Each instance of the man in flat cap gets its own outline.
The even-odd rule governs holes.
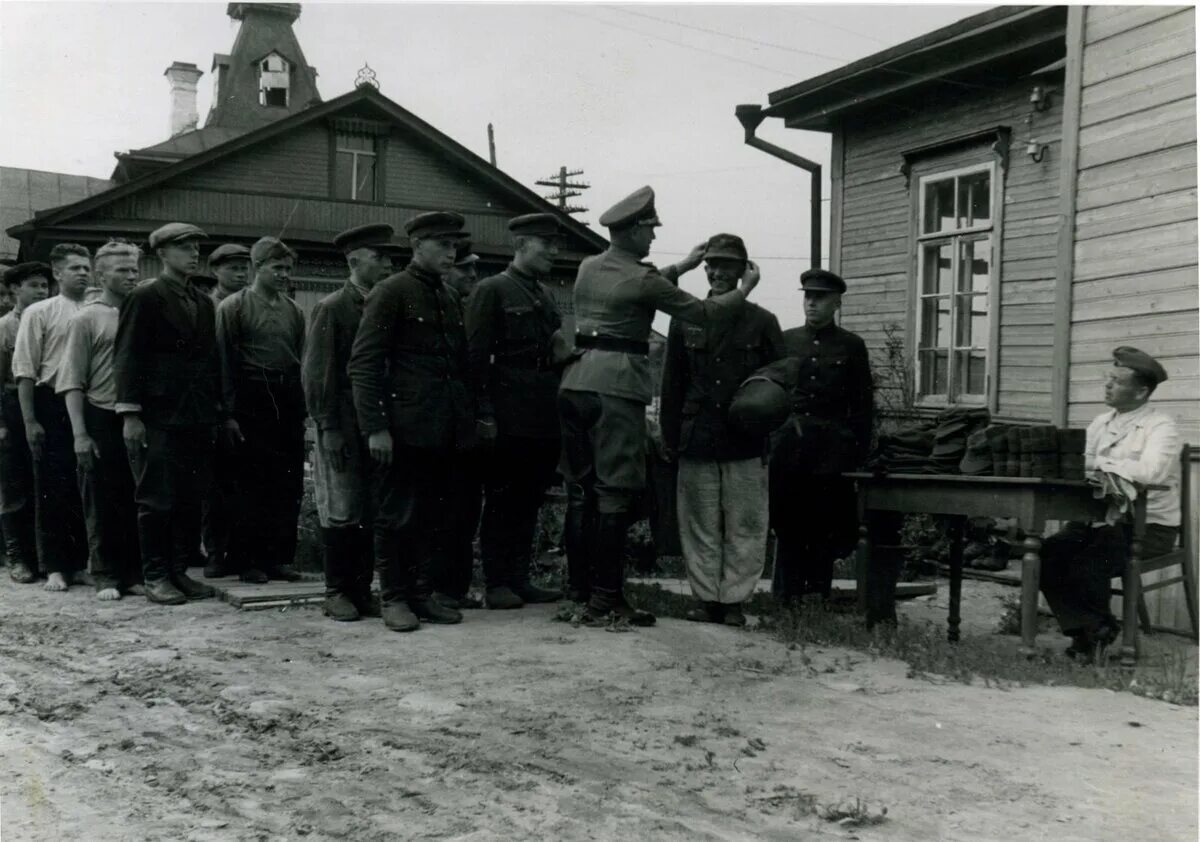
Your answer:
[[[457,243],[464,237],[462,216],[449,211],[420,214],[405,223],[413,254],[410,265],[377,284],[367,299],[348,365],[358,420],[375,466],[372,477],[376,565],[380,576],[383,621],[389,630],[412,631],[423,621],[434,623],[461,623],[462,613],[433,600],[432,577],[435,559],[444,559],[448,550],[456,467],[460,452],[474,446],[475,416],[468,384],[466,339],[459,296],[442,281],[453,265]]]
[[[799,363],[789,367],[791,408],[789,420],[773,435],[769,486],[770,520],[777,539],[773,592],[778,599],[789,600],[812,594],[822,600],[830,595],[834,562],[855,540],[855,500],[852,484],[840,474],[856,468],[868,452],[873,422],[873,387],[867,351],[863,339],[833,322],[847,285],[838,275],[823,269],[810,269],[801,275],[806,321],[803,326],[783,332],[787,353]]]
[[[76,463],[70,422],[64,398],[55,389],[65,349],[69,322],[83,305],[91,274],[91,255],[84,246],[65,242],[52,248],[49,262],[60,292],[56,296],[30,306],[20,319],[13,355],[13,370],[27,439],[33,459],[38,556],[42,570],[47,574],[46,591],[66,591],[76,573],[84,571],[87,559],[87,542],[76,478]]]
[[[245,288],[248,282],[250,267],[250,250],[241,244],[228,243],[217,247],[209,256],[207,261],[208,269],[216,279],[216,284],[211,293],[215,303],[219,304],[225,298]]]
[[[123,437],[134,475],[139,538],[146,595],[151,602],[174,605],[215,595],[212,588],[188,577],[186,568],[200,550],[200,507],[209,487],[216,434],[220,419],[220,362],[217,347],[213,301],[187,282],[198,266],[200,243],[207,235],[194,225],[176,222],[155,229],[148,242],[163,266],[158,277],[133,289],[122,304],[114,347],[117,413],[123,416]]]
[[[747,295],[759,282],[758,270],[750,264],[740,279],[740,288],[701,300],[678,288],[678,276],[700,265],[706,244],[697,245],[682,262],[661,271],[642,260],[648,256],[659,223],[652,188],[643,187],[602,214],[599,222],[608,228],[612,245],[604,253],[585,259],[580,266],[573,295],[576,318],[575,360],[568,365],[562,379],[558,402],[563,443],[563,467],[568,486],[568,512],[563,534],[568,556],[568,581],[573,596],[589,600],[581,618],[586,625],[603,626],[614,618],[638,625],[652,625],[655,616],[631,607],[624,596],[624,546],[633,503],[646,485],[646,408],[652,397],[648,342],[655,311],[663,311],[687,323],[730,322],[740,314]]]
[[[393,256],[398,254],[392,226],[382,222],[355,227],[336,235],[333,243],[346,257],[350,276],[342,288],[320,300],[313,311],[302,363],[303,383],[308,411],[319,433],[314,453],[314,488],[322,538],[326,595],[323,612],[336,621],[353,621],[365,616],[379,616],[379,608],[371,603],[371,585],[374,567],[370,477],[371,464],[355,415],[352,386],[347,368],[354,339],[362,318],[365,299],[378,282],[393,274]]]
[[[35,533],[35,506],[32,456],[25,435],[25,428],[12,368],[12,358],[20,321],[27,309],[48,297],[52,271],[50,265],[40,262],[26,262],[15,265],[4,272],[2,283],[13,294],[14,308],[0,319],[0,521],[3,531],[10,576],[15,582],[25,584],[35,581],[39,569]]]
[[[96,251],[94,268],[101,292],[82,307],[70,323],[65,353],[55,388],[64,396],[74,435],[74,447],[79,470],[78,483],[87,528],[90,568],[99,600],[118,600],[126,593],[142,594],[142,579],[133,478],[123,439],[123,422],[115,410],[116,397],[113,364],[114,344],[122,302],[138,283],[140,250],[136,244],[113,240]]]
[[[251,285],[225,298],[216,308],[216,329],[221,365],[225,433],[234,447],[241,506],[234,519],[231,542],[238,559],[242,559],[241,580],[260,584],[272,579],[295,581],[301,577],[292,567],[296,551],[297,529],[303,482],[305,404],[300,374],[305,334],[304,316],[297,305],[286,295],[297,253],[278,238],[264,236],[251,247],[251,265],[254,276]]]
[[[485,478],[485,502],[479,536],[486,586],[485,604],[492,609],[520,608],[524,603],[553,602],[561,597],[561,591],[539,588],[530,581],[530,567],[538,513],[547,487],[553,482],[561,449],[556,408],[560,371],[552,356],[552,339],[563,323],[558,308],[540,282],[550,276],[559,248],[560,222],[553,213],[534,213],[513,218],[508,225],[513,240],[514,258],[503,272],[480,281],[468,301],[466,316],[472,379],[481,434],[492,442],[492,452]]]
[[[1092,421],[1086,431],[1085,468],[1093,478],[1105,473],[1131,483],[1166,486],[1146,492],[1146,528],[1141,557],[1147,559],[1169,552],[1175,545],[1181,525],[1180,491],[1181,472],[1180,455],[1181,441],[1175,420],[1149,402],[1158,385],[1169,378],[1163,366],[1149,354],[1126,345],[1113,350],[1113,363],[1104,385],[1104,402],[1110,408]],[[1103,524],[1089,525],[1074,523],[1044,541],[1041,551],[1041,589],[1063,632],[1073,640],[1066,654],[1091,660],[1098,649],[1115,641],[1120,628],[1110,609],[1111,578],[1122,575],[1128,562],[1132,539],[1130,515],[1113,502]]]
[[[672,456],[678,456],[677,507],[681,546],[691,588],[699,604],[687,613],[688,619],[740,626],[746,622],[740,604],[751,595],[763,571],[767,535],[767,475],[764,437],[749,435],[729,423],[728,408],[739,385],[757,369],[784,356],[783,336],[776,316],[749,301],[731,324],[689,324],[673,319],[669,330],[662,379],[660,419],[664,444]],[[708,240],[703,256],[711,296],[732,291],[748,265],[748,253],[740,236],[719,233]]]

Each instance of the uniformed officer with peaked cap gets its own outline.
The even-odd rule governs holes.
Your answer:
[[[730,321],[740,313],[747,294],[758,284],[758,269],[748,266],[740,288],[702,301],[677,287],[679,276],[701,264],[705,243],[695,247],[684,260],[661,271],[644,261],[661,223],[656,211],[654,191],[647,185],[619,202],[602,215],[599,222],[609,228],[611,245],[604,253],[585,259],[580,266],[574,291],[576,357],[564,371],[558,402],[563,443],[563,470],[568,483],[568,514],[565,529],[569,584],[573,598],[589,600],[582,619],[589,625],[602,625],[613,614],[634,624],[653,624],[653,615],[630,607],[623,594],[624,543],[634,500],[645,486],[646,408],[652,397],[648,341],[655,312],[662,311],[691,324]]]

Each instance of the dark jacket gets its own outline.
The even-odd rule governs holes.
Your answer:
[[[471,369],[471,381],[479,417],[495,420],[500,435],[544,439],[558,439],[557,393],[560,377],[559,370],[551,361],[551,339],[563,324],[557,305],[537,280],[511,265],[503,273],[481,280],[467,300],[465,317]]]
[[[214,306],[211,299],[189,284],[185,291],[195,304],[195,317],[191,317],[179,295],[160,277],[135,288],[122,303],[114,347],[114,373],[117,392],[116,411],[137,411],[146,425],[162,427],[214,425],[220,421],[220,365],[216,339]]]
[[[460,299],[440,278],[411,265],[379,283],[367,297],[361,322],[353,343],[348,368],[358,420],[364,435],[389,428],[399,445],[436,449],[473,447],[475,414],[468,386],[467,348]]]
[[[347,369],[354,339],[363,315],[364,297],[348,280],[341,289],[321,299],[313,310],[302,362],[302,379],[307,409],[319,431],[338,429],[347,435],[356,435],[358,427],[355,417],[351,381]]]
[[[660,417],[664,443],[679,455],[697,458],[722,460],[745,459],[763,455],[764,441],[760,438],[750,438],[729,425],[727,414],[729,404],[740,383],[761,367],[782,357],[785,353],[783,337],[777,318],[771,312],[749,302],[731,325],[712,323],[692,325],[673,318],[669,329],[662,380]]]
[[[773,459],[796,471],[815,474],[829,474],[852,470],[859,467],[869,447],[873,421],[873,384],[865,342],[857,335],[832,324],[817,331],[807,326],[790,329],[783,334],[788,357],[767,368],[787,372],[785,384],[790,393],[792,414],[788,422],[772,438]]]

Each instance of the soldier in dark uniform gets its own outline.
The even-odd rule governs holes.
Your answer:
[[[318,439],[314,452],[314,487],[323,545],[326,594],[323,612],[337,621],[352,621],[364,616],[379,616],[379,608],[372,604],[370,591],[373,574],[370,463],[355,415],[351,383],[347,369],[354,338],[361,320],[366,297],[378,282],[393,273],[392,257],[398,247],[393,241],[394,231],[391,225],[381,223],[359,226],[335,236],[333,244],[345,254],[351,275],[342,288],[322,299],[314,308],[303,358],[303,381],[308,411],[318,429]]]
[[[857,468],[868,450],[873,422],[873,387],[867,351],[863,339],[833,323],[847,285],[838,275],[823,269],[811,269],[800,276],[805,298],[806,325],[783,332],[790,370],[791,417],[773,437],[769,488],[771,524],[777,539],[773,593],[780,599],[795,599],[811,593],[827,598],[831,590],[833,565],[837,557],[851,549],[855,539],[855,501],[852,483],[840,474]]]
[[[549,275],[558,252],[559,221],[553,214],[537,213],[517,217],[508,222],[514,245],[514,259],[502,273],[482,280],[469,298],[466,315],[472,377],[481,432],[494,437],[485,480],[485,501],[480,535],[481,551],[487,588],[485,603],[491,609],[519,608],[525,603],[552,602],[562,597],[561,591],[538,588],[530,582],[530,566],[538,513],[547,487],[553,482],[561,449],[556,408],[559,372],[552,358],[552,341],[562,322],[557,306],[539,281]]]
[[[785,353],[782,333],[776,316],[761,307],[747,302],[740,315],[731,325],[693,325],[671,320],[663,373],[660,417],[663,440],[670,456],[678,458],[677,508],[681,546],[692,591],[699,604],[688,612],[687,619],[740,626],[746,623],[740,604],[753,593],[764,566],[767,535],[767,475],[764,437],[748,435],[730,424],[727,411],[739,384],[762,366],[781,358]],[[741,238],[727,233],[712,236],[703,255],[712,295],[732,291],[748,265],[748,254]]]
[[[582,620],[587,625],[604,625],[612,614],[637,626],[654,624],[654,615],[631,607],[624,597],[624,546],[634,500],[646,485],[646,405],[651,402],[652,388],[648,359],[650,330],[655,312],[660,310],[691,324],[733,320],[740,314],[747,294],[758,284],[758,272],[751,266],[741,278],[741,288],[700,300],[677,287],[678,276],[700,265],[705,244],[697,245],[683,261],[660,272],[643,260],[649,253],[659,221],[654,206],[654,191],[645,186],[603,213],[599,222],[609,229],[611,245],[605,252],[582,261],[573,294],[576,318],[575,357],[563,374],[558,402],[563,443],[563,469],[568,485],[568,511],[564,536],[568,557],[568,577],[572,597],[588,599]]]
[[[457,453],[471,447],[476,439],[475,416],[469,389],[466,339],[459,296],[442,281],[453,265],[456,245],[464,236],[462,215],[450,212],[421,213],[405,224],[414,256],[408,268],[380,282],[368,297],[348,366],[358,420],[375,464],[372,478],[376,566],[380,576],[383,621],[390,630],[409,631],[419,628],[420,620],[436,623],[461,623],[462,614],[433,600],[431,578],[436,554],[448,546]]]
[[[186,576],[186,566],[200,546],[200,509],[210,481],[216,431],[220,418],[220,363],[217,349],[213,301],[188,284],[187,277],[196,271],[203,231],[190,223],[170,223],[152,232],[149,241],[164,266],[158,278],[135,288],[123,302],[114,347],[114,369],[117,389],[116,412],[123,416],[123,436],[135,479],[139,537],[147,599],[170,605],[215,595],[213,589]]]

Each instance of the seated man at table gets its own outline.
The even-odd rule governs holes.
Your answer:
[[[1167,372],[1151,355],[1124,345],[1113,350],[1114,365],[1105,384],[1104,401],[1111,409],[1098,416],[1087,429],[1085,463],[1090,478],[1108,479],[1118,488],[1132,489],[1132,484],[1166,486],[1146,492],[1146,529],[1142,544],[1142,559],[1168,553],[1175,545],[1180,525],[1180,439],[1174,419],[1148,403],[1157,385],[1167,379]],[[1110,580],[1122,574],[1129,558],[1132,536],[1131,507],[1115,499],[1109,506],[1105,524],[1090,526],[1074,523],[1045,540],[1042,550],[1041,589],[1064,634],[1073,638],[1066,654],[1091,659],[1098,648],[1114,642],[1120,627],[1110,610]]]

